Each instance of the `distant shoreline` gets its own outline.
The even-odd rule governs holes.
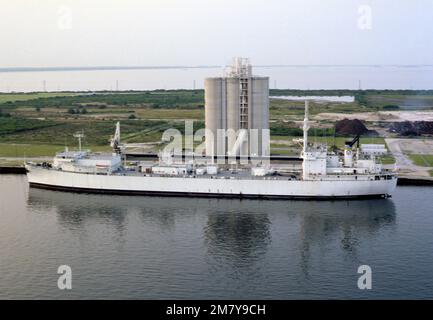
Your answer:
[[[213,69],[222,68],[225,66],[211,65],[183,66],[179,65],[180,66],[173,65],[175,66],[88,66],[66,67],[58,66],[60,67],[0,67],[0,73],[21,72],[49,72],[72,71],[104,71],[127,70],[153,70],[176,69]],[[431,64],[411,65],[337,65],[286,65],[255,65],[254,68],[329,68],[382,68],[416,68],[433,67]]]
[[[0,73],[19,72],[48,72],[71,71],[98,71],[133,70],[147,70],[179,69],[199,69],[220,68],[220,66],[103,66],[85,67],[80,67],[20,67],[0,68]]]
[[[353,96],[359,94],[381,94],[385,93],[390,94],[400,94],[412,96],[416,96],[433,95],[433,87],[430,89],[349,89],[345,88],[331,89],[310,89],[288,88],[282,88],[276,89],[270,88],[270,99],[292,100],[285,96],[297,97],[312,96],[325,96],[340,97]],[[204,88],[198,88],[194,89],[188,88],[172,88],[168,89],[161,88],[157,89],[129,89],[115,90],[111,89],[101,90],[50,90],[44,91],[40,90],[30,91],[0,91],[0,95],[21,95],[44,94],[63,94],[84,95],[107,94],[127,94],[140,93],[163,92],[204,92]],[[296,101],[300,99],[292,99]]]

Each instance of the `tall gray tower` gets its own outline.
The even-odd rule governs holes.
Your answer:
[[[205,78],[205,123],[207,131],[206,138],[206,155],[240,155],[265,156],[269,155],[269,139],[262,138],[269,133],[269,77],[252,76],[252,67],[247,58],[235,58],[232,66],[228,68],[223,77]]]

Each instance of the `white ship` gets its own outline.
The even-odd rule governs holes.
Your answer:
[[[350,145],[346,145],[343,156],[328,151],[326,145],[312,145],[308,143],[309,122],[308,117],[308,103],[306,103],[303,133],[302,167],[300,171],[289,173],[281,167],[261,166],[239,166],[232,168],[214,163],[213,159],[206,163],[160,164],[139,162],[133,166],[124,166],[120,152],[105,155],[91,153],[87,151],[65,151],[55,155],[52,164],[42,164],[26,163],[28,181],[32,187],[90,193],[104,193],[134,195],[183,196],[276,199],[294,198],[335,199],[390,197],[396,186],[397,177],[394,171],[385,170],[375,157],[387,151],[384,145],[362,145],[355,148]],[[112,141],[112,145],[116,151],[120,142],[120,130],[117,124],[116,133]]]

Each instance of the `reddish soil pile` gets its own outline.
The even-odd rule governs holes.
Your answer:
[[[347,119],[343,119],[343,120],[338,121],[335,126],[336,132],[337,134],[342,135],[361,135],[369,133],[369,131],[366,127],[360,120],[356,119],[351,120]]]

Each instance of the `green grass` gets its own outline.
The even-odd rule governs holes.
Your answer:
[[[66,147],[63,145],[41,144],[12,144],[0,143],[0,157],[9,157],[13,158],[26,157],[33,157],[54,156],[58,152],[63,151]],[[90,146],[84,145],[83,148],[90,149],[95,152],[106,151],[110,151],[110,147],[107,143],[107,146]],[[77,149],[77,145],[69,145],[70,150]]]
[[[65,96],[71,96],[76,95],[76,93],[66,92],[40,92],[38,93],[0,93],[0,104],[9,102],[13,102],[30,100],[42,98],[60,97]]]
[[[64,149],[64,146],[52,145],[46,145],[24,144],[12,144],[0,143],[0,156],[5,157],[33,157],[48,156],[56,154],[55,153]]]
[[[0,136],[5,135],[16,133],[22,133],[26,132],[27,133],[32,132],[39,129],[48,128],[52,127],[56,125],[54,122],[49,121],[45,121],[34,119],[21,118],[7,117],[2,117],[0,120]]]
[[[6,167],[10,167],[23,166],[25,161],[23,160],[19,160],[1,159],[0,157],[0,166]]]
[[[180,108],[191,107],[203,107],[204,99],[204,94],[203,90],[158,90],[154,91],[134,92],[117,92],[95,93],[91,94],[82,92],[78,92],[70,95],[53,93],[51,96],[45,96],[27,97],[22,100],[17,99],[20,97],[4,97],[3,102],[0,106],[19,107],[45,107],[68,106],[91,105],[99,106],[104,105],[116,105],[120,106],[133,105],[146,105],[153,108],[170,107]]]
[[[384,155],[379,157],[378,159],[381,163],[386,165],[390,164],[394,164],[395,163],[395,159],[393,155],[389,154],[388,155]]]
[[[429,170],[429,173],[432,178],[433,176],[433,170]]]
[[[433,154],[410,154],[409,157],[415,165],[420,166],[429,167],[433,167]]]
[[[291,156],[295,156],[297,157],[301,154],[298,152],[293,152],[290,150],[286,150],[282,149],[274,150],[271,149],[271,155],[280,155]]]
[[[91,93],[87,92],[51,92],[29,93],[14,93],[0,94],[0,107],[41,107],[90,106],[98,107],[114,105],[121,106],[145,106],[155,108],[204,108],[204,90],[155,90],[153,91],[106,92]],[[323,102],[319,103],[312,101],[312,115],[316,112],[349,112],[379,110],[388,105],[407,106],[411,108],[424,107],[433,107],[433,91],[388,90],[288,90],[270,90],[270,96],[286,95],[307,96],[322,95],[348,95],[355,96],[355,101],[350,103]],[[278,116],[280,112],[285,112],[297,114],[303,111],[303,101],[290,101],[278,99],[270,99],[271,117]]]
[[[22,107],[9,110],[7,112],[11,114],[12,116],[22,118],[42,118],[54,120],[77,119],[75,118],[86,119],[92,119],[97,118],[98,120],[107,119],[126,119],[133,113],[137,119],[149,119],[172,120],[190,119],[199,120],[204,120],[204,109],[197,108],[193,109],[179,108],[158,108],[158,109],[147,107],[127,107],[112,106],[102,109],[93,107],[73,108],[75,110],[83,110],[83,108],[87,111],[85,114],[68,114],[68,108],[58,107],[50,107],[42,108],[38,111],[33,107]]]
[[[35,144],[45,145],[49,144],[58,145],[76,145],[76,138],[72,137],[75,132],[83,130],[85,135],[83,143],[87,145],[105,146],[109,144],[109,139],[114,133],[116,120],[105,120],[81,119],[65,121],[48,121],[25,119],[21,122],[10,118],[5,118],[5,126],[0,126],[0,141],[4,143]],[[169,127],[181,127],[184,123],[177,123],[170,121],[154,120],[123,120],[121,124],[122,139],[126,142],[148,142],[160,140],[162,132]],[[24,126],[25,121],[31,121],[28,125]],[[11,123],[6,122],[11,120]]]
[[[204,109],[158,109],[144,108],[136,111],[135,114],[138,118],[143,119],[190,119],[204,120]]]

